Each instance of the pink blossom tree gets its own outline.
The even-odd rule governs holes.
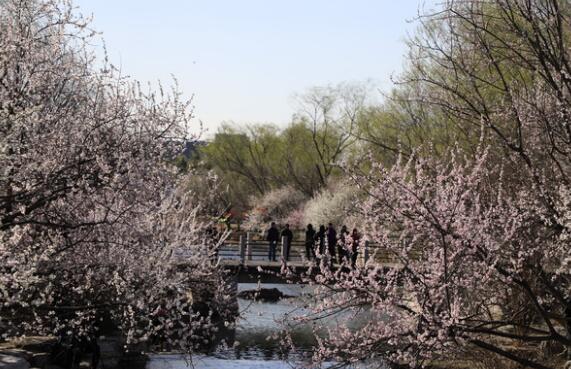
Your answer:
[[[178,91],[143,92],[138,82],[123,77],[110,63],[97,64],[88,44],[94,35],[87,22],[66,0],[7,0],[0,3],[0,219],[0,333],[4,339],[23,334],[64,335],[77,337],[96,336],[102,321],[110,321],[131,342],[162,342],[171,347],[190,349],[212,327],[214,314],[228,320],[221,291],[206,291],[207,281],[223,290],[219,270],[209,258],[218,241],[211,237],[200,204],[180,183],[184,183],[170,162],[181,149],[191,115],[189,102],[183,101]],[[175,251],[186,255],[184,266],[178,265],[172,256]],[[198,309],[198,304],[209,305]]]
[[[571,345],[565,322],[565,314],[569,301],[569,282],[571,268],[568,243],[569,232],[567,221],[556,224],[550,222],[539,198],[526,186],[517,190],[504,184],[506,180],[500,168],[494,170],[486,167],[489,156],[483,151],[475,162],[454,157],[448,162],[417,158],[402,162],[389,169],[378,167],[375,177],[357,177],[357,182],[365,186],[369,199],[361,204],[367,237],[392,257],[396,267],[388,268],[373,257],[366,266],[348,271],[331,272],[326,269],[313,281],[323,286],[319,291],[314,320],[347,310],[357,313],[365,308],[372,317],[364,327],[357,330],[345,328],[334,330],[321,343],[318,360],[335,359],[344,362],[380,356],[389,362],[422,365],[439,358],[464,359],[476,348],[496,354],[530,367],[546,368],[549,360],[534,355],[533,359],[520,354],[513,346],[518,341],[522,347],[537,348],[538,343],[557,344],[563,347]],[[556,208],[568,216],[568,190],[564,187],[552,196],[557,196]]]
[[[329,359],[344,363],[373,358],[413,367],[433,364],[438,360],[493,357],[529,368],[558,368],[571,348],[571,257],[569,216],[571,167],[570,92],[569,36],[571,28],[571,11],[568,2],[511,0],[475,1],[446,1],[442,11],[423,19],[424,32],[414,42],[413,61],[405,80],[415,87],[414,101],[437,117],[451,120],[464,140],[439,155],[433,154],[430,142],[402,156],[395,166],[374,165],[367,173],[349,172],[366,195],[359,205],[365,236],[393,259],[390,267],[372,257],[366,266],[333,271],[323,268],[318,276],[308,280],[319,286],[313,315],[305,318],[319,322],[341,312],[366,312],[371,316],[363,327],[352,329],[343,320],[352,315],[339,314],[340,326],[321,339],[314,358],[318,362]]]

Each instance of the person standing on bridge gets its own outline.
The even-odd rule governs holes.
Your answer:
[[[289,224],[286,224],[284,229],[283,229],[281,233],[282,241],[282,246],[284,249],[283,255],[284,255],[286,261],[290,260],[289,259],[290,251],[291,247],[291,243],[293,239],[293,234],[289,227]]]
[[[269,243],[269,251],[268,255],[269,261],[276,261],[276,250],[277,244],[279,240],[279,232],[276,226],[275,222],[272,222],[270,228],[267,233],[267,240]]]
[[[345,258],[347,258],[349,253],[347,252],[346,243],[346,238],[349,234],[349,232],[346,225],[343,225],[341,229],[339,234],[339,238],[337,244],[338,262],[339,264],[343,263]]]
[[[332,223],[328,223],[327,236],[327,248],[332,262],[336,257],[337,233]]]
[[[353,268],[356,266],[357,256],[358,258],[359,245],[360,239],[361,237],[357,229],[358,228],[354,228],[351,235],[351,250],[350,254],[351,260],[351,264]]]
[[[320,225],[319,230],[315,237],[315,241],[318,243],[318,248],[320,257],[324,254],[325,250],[325,240],[326,230],[324,225]]]
[[[316,255],[315,254],[315,246],[316,232],[312,225],[313,224],[308,224],[307,227],[305,234],[305,244],[306,256],[307,260],[311,260],[312,256],[315,260]]]

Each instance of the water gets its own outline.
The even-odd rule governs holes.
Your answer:
[[[187,369],[191,368],[200,369],[246,369],[292,369],[296,365],[285,361],[273,360],[256,360],[252,359],[230,360],[206,356],[202,356],[194,357],[191,363],[183,357],[179,355],[162,355],[153,358],[148,367],[154,369]],[[331,366],[326,364],[323,368]]]
[[[283,299],[275,303],[254,301],[238,299],[241,317],[232,336],[227,337],[227,345],[221,345],[208,355],[193,356],[191,364],[183,355],[153,355],[146,369],[185,369],[189,368],[200,369],[233,369],[238,368],[269,369],[290,369],[301,364],[309,358],[315,343],[311,327],[307,325],[299,326],[293,330],[292,338],[296,347],[295,351],[288,350],[286,345],[282,344],[278,338],[268,339],[268,337],[279,335],[282,328],[279,323],[286,314],[294,315],[305,315],[308,311],[302,307],[303,293],[311,293],[310,287],[301,285],[269,284],[263,284],[262,288],[277,288],[284,294],[297,297],[289,299]],[[257,289],[257,284],[249,283],[238,284],[238,292]],[[324,368],[331,366],[326,364]]]

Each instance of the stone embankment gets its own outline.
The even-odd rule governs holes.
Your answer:
[[[38,337],[27,337],[27,338],[6,342],[0,344],[0,368],[5,369],[27,369],[31,368],[58,369],[57,366],[51,365],[51,353],[57,342],[56,338]]]
[[[147,359],[145,355],[124,351],[124,342],[118,337],[99,338],[97,344],[98,348],[94,352],[74,350],[65,350],[65,346],[58,344],[57,338],[47,337],[27,337],[16,340],[0,343],[0,369],[62,369],[71,367],[81,369],[144,369]]]

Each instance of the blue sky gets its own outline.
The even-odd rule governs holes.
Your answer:
[[[171,75],[175,75],[187,97],[194,95],[195,115],[212,134],[221,121],[233,121],[239,123],[273,122],[282,125],[288,122],[296,109],[291,96],[312,86],[360,81],[371,79],[383,90],[390,88],[390,75],[400,72],[406,50],[404,40],[417,26],[411,22],[417,15],[419,10],[434,7],[434,0],[163,0],[76,0],[75,3],[85,15],[93,15],[95,29],[102,31],[112,63],[121,66],[123,72],[141,81],[171,81]]]

